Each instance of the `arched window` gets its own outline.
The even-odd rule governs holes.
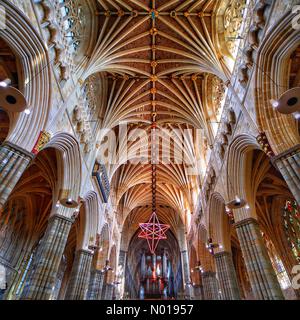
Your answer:
[[[266,234],[262,233],[263,238],[265,242],[271,262],[274,270],[278,279],[280,285],[283,290],[285,290],[292,286],[289,277],[281,259],[279,257],[273,244]]]
[[[284,229],[288,243],[296,260],[300,263],[300,209],[296,202],[297,201],[287,201],[285,206],[283,210],[283,219]]]

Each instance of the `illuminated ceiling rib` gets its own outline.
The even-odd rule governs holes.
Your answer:
[[[214,45],[211,35],[213,30],[212,19],[216,3],[210,0],[184,1],[98,0],[99,5],[97,14],[100,20],[100,35],[88,65],[81,78],[83,82],[95,73],[101,73],[101,81],[107,83],[107,101],[103,114],[102,127],[116,130],[120,122],[129,122],[128,135],[134,127],[146,130],[150,141],[152,113],[156,113],[157,128],[175,129],[178,135],[189,129],[193,131],[184,155],[192,163],[198,163],[205,150],[205,142],[208,146],[214,143],[211,120],[214,115],[205,93],[207,89],[209,74],[226,81],[228,73]],[[116,162],[114,157],[108,167],[108,175],[115,193],[116,205],[133,211],[137,206],[148,205],[151,180],[150,166],[129,164],[122,153],[125,148],[123,141],[119,142]],[[157,167],[157,200],[160,205],[169,205],[183,218],[187,207],[192,211],[192,206],[195,201],[194,192],[199,193],[199,178],[189,174],[187,165],[172,163],[168,165],[159,163]],[[140,143],[133,140],[130,144],[129,160],[133,160]],[[195,130],[202,130],[203,134],[202,140],[196,140]],[[100,142],[104,136],[98,136]],[[196,144],[198,149],[194,150]]]

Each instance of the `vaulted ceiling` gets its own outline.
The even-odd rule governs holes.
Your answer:
[[[145,139],[150,141],[151,121],[155,115],[158,127],[171,130],[176,128],[179,135],[187,129],[192,130],[186,141],[187,150],[185,156],[192,164],[190,168],[185,164],[177,164],[175,153],[171,151],[171,164],[159,163],[157,173],[157,197],[158,213],[165,221],[170,220],[168,207],[185,219],[186,210],[192,211],[199,191],[201,181],[197,175],[188,171],[191,167],[203,173],[209,152],[209,146],[214,144],[213,123],[218,122],[219,104],[218,95],[224,94],[222,79],[225,83],[229,73],[216,42],[216,16],[219,6],[225,1],[203,0],[98,0],[98,15],[100,22],[99,38],[82,77],[82,82],[92,78],[98,82],[99,104],[99,115],[102,127],[113,129],[118,135],[120,122],[128,122],[128,136],[137,128],[148,131]],[[112,188],[112,198],[118,208],[118,212],[126,211],[119,220],[123,221],[132,210],[139,211],[144,219],[151,210],[151,166],[147,164],[138,164],[128,163],[122,156],[123,141],[118,140],[118,156],[122,159],[115,164],[107,166]],[[132,137],[128,159],[136,160],[136,150],[144,146],[143,140]],[[150,152],[150,147],[138,156],[146,159]],[[172,142],[170,148],[176,147],[176,142]]]

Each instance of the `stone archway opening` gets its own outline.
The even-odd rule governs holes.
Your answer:
[[[7,289],[5,293],[7,299],[20,299],[29,277],[37,248],[45,232],[53,203],[53,192],[57,177],[57,161],[56,152],[52,147],[39,153],[25,171],[10,195],[0,214],[0,242],[1,252],[0,263],[6,267],[7,273]],[[18,274],[15,270],[19,270]]]
[[[128,253],[127,262],[125,270],[125,294],[128,299],[139,299],[143,300],[154,299],[158,300],[179,299],[183,289],[183,283],[182,264],[180,256],[180,251],[178,242],[172,231],[166,232],[167,240],[161,240],[158,245],[154,254],[151,253],[146,240],[138,238],[139,229],[131,239],[128,249]]]
[[[16,88],[20,87],[19,86],[18,67],[19,62],[16,56],[7,43],[0,37],[0,83],[6,80],[10,80],[10,85]],[[0,145],[3,143],[8,135],[10,126],[10,120],[9,115],[0,105]]]
[[[249,300],[253,300],[254,298],[252,293],[251,286],[246,268],[244,259],[242,253],[239,240],[237,235],[236,230],[232,229],[231,240],[231,249],[233,262],[237,277],[238,283],[240,289],[241,299]]]
[[[300,239],[300,230],[297,221],[300,222],[296,212],[299,208],[293,196],[281,174],[272,164],[269,158],[261,150],[254,150],[252,153],[252,175],[253,179],[252,183],[255,191],[255,204],[258,221],[259,222],[265,244],[274,269],[282,290],[287,299],[294,299],[299,293],[291,288],[292,271],[293,266],[299,263],[300,255],[300,250],[297,244]],[[294,250],[291,246],[290,238],[292,233],[296,235],[293,240],[296,244]],[[286,223],[291,219],[295,219],[295,225],[291,226]],[[288,202],[295,207],[295,210],[289,210]],[[289,230],[290,227],[293,231]]]
[[[291,89],[296,87],[300,87],[300,44],[291,55],[289,65],[289,88]],[[299,137],[300,135],[300,117],[298,120],[298,127]]]
[[[60,263],[59,271],[58,271],[56,287],[54,295],[54,299],[64,300],[67,291],[68,283],[69,283],[72,269],[75,258],[77,242],[78,231],[80,223],[80,214],[73,224],[69,233],[66,246]]]

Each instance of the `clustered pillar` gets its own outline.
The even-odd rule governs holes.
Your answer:
[[[300,206],[300,145],[297,146],[287,151],[282,154],[277,156],[273,159],[273,163],[275,164],[285,180],[297,202]]]
[[[102,288],[104,289],[102,297],[103,300],[112,300],[113,298],[114,284],[110,283],[106,283],[104,287]]]
[[[89,284],[93,254],[91,251],[83,250],[78,250],[75,255],[75,259],[74,260],[70,278],[66,294],[66,300],[85,300],[86,298]]]
[[[28,282],[26,284],[22,294],[22,299],[31,300],[51,300],[53,292],[54,291],[61,259],[66,245],[67,239],[73,222],[74,221],[66,217],[58,215],[54,215],[50,219],[44,236],[37,249]]]
[[[227,252],[221,252],[214,255],[216,263],[216,266],[222,297],[225,300],[240,300],[240,292],[237,278],[235,270],[231,253]]]
[[[194,296],[195,300],[204,300],[203,293],[203,286],[201,285],[195,285],[193,286],[194,292]]]
[[[236,223],[236,228],[247,271],[253,292],[254,296],[259,300],[280,300],[284,299],[281,289],[263,241],[262,235],[259,228],[258,222],[252,218]]]
[[[183,268],[183,274],[185,289],[185,299],[187,300],[191,300],[193,297],[193,288],[192,286],[190,273],[189,264],[188,252],[185,250],[181,252],[181,253]]]
[[[127,256],[127,252],[123,250],[120,250],[119,259],[119,272],[117,281],[118,280],[119,280],[118,287],[116,291],[116,300],[121,299],[124,293],[125,277],[125,272]]]
[[[34,155],[18,147],[8,143],[0,147],[0,210],[2,209],[8,199],[9,196],[24,172],[32,159],[33,159]]]
[[[203,289],[204,295],[204,299],[207,300],[219,300],[219,293],[218,284],[216,276],[216,273],[212,271],[207,271],[203,273],[202,272]]]
[[[103,271],[94,269],[91,273],[90,279],[89,290],[88,299],[91,300],[101,300],[101,298],[103,287],[104,277],[104,273]]]
[[[102,289],[101,300],[112,300],[113,297],[114,285],[111,281],[113,277],[112,272],[112,270],[106,270],[104,273],[103,287]]]

